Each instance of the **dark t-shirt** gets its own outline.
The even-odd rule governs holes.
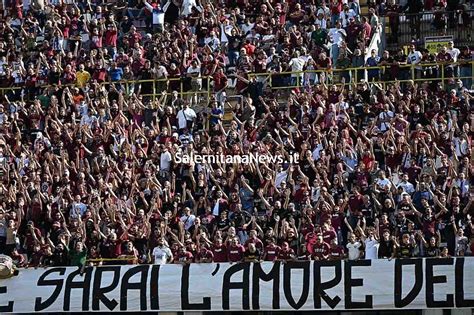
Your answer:
[[[259,260],[260,260],[261,254],[260,250],[256,249],[254,252],[250,252],[250,250],[245,251],[244,256],[244,260],[247,262],[255,262]]]
[[[430,243],[426,248],[424,254],[425,257],[438,257],[440,254],[440,249],[435,244],[433,247]]]
[[[392,239],[386,240],[388,241],[382,240],[380,243],[378,254],[378,257],[381,258],[390,258],[392,255],[393,254],[394,242]]]
[[[413,257],[413,252],[414,248],[412,244],[405,244],[401,243],[399,248],[398,251],[398,256],[401,258],[409,258]]]
[[[212,252],[214,256],[214,262],[227,262],[227,250],[225,245],[220,245],[222,246],[218,247],[214,245],[212,249]]]

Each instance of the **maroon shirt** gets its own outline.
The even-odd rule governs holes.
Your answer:
[[[337,236],[334,230],[330,229],[332,230],[323,231],[323,239],[326,243],[330,244],[332,240],[336,238]]]
[[[257,238],[253,239],[254,238],[249,238],[245,243],[245,248],[248,248],[248,245],[251,243],[255,244],[256,248],[261,251],[262,251],[264,246],[261,240]]]
[[[344,257],[344,251],[342,247],[341,246],[337,246],[333,248],[331,246],[330,251],[330,259],[333,260],[342,260]]]
[[[228,79],[227,78],[224,74],[220,73],[216,73],[213,77],[214,83],[214,91],[219,91],[224,88],[226,84]]]
[[[323,241],[322,243],[317,243],[313,245],[313,257],[318,258],[321,260],[327,259],[328,256],[330,252],[330,247],[327,243]]]
[[[226,262],[228,261],[227,256],[227,250],[225,245],[220,245],[222,246],[218,247],[215,245],[214,244],[212,250],[214,259],[212,260],[215,262]]]
[[[187,251],[183,253],[179,252],[175,257],[174,262],[177,263],[183,263],[192,262],[193,260],[193,254]]]
[[[196,258],[196,262],[199,262],[204,259],[207,260],[213,261],[214,256],[213,252],[207,249],[202,249],[197,253]]]
[[[235,246],[231,244],[227,250],[227,254],[228,260],[230,262],[238,262],[242,261],[244,252],[245,252],[245,248],[241,245],[239,244]]]
[[[336,212],[332,214],[331,219],[331,224],[335,231],[339,231],[341,228],[344,221],[344,214],[340,212]]]
[[[265,261],[273,261],[277,259],[280,249],[280,247],[274,244],[270,244],[265,247]]]
[[[349,197],[349,202],[348,200],[349,208],[351,213],[358,213],[363,205],[363,199],[362,195],[353,195]]]
[[[280,249],[277,256],[279,260],[288,260],[294,257],[294,253],[293,249],[289,248],[288,250]]]

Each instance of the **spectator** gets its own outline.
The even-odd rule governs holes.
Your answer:
[[[366,60],[365,65],[367,67],[376,67],[379,65],[380,59],[381,58],[376,55],[376,50],[375,49],[371,50],[371,56]],[[380,69],[376,69],[372,68],[374,69],[369,69],[367,72],[369,82],[376,81],[378,81],[380,75],[379,70]]]
[[[322,235],[318,235],[315,243],[313,246],[313,258],[316,260],[326,260],[329,258],[330,250],[330,246],[323,240],[323,236]]]
[[[346,246],[346,247],[348,251],[348,259],[351,260],[357,260],[360,258],[361,254],[361,243],[358,241],[356,241],[356,238],[354,233],[351,233],[350,237],[349,235],[349,242]]]
[[[152,255],[154,259],[154,264],[162,265],[170,262],[173,261],[173,255],[170,249],[165,245],[165,241],[163,238],[159,238],[158,241],[157,248],[156,246],[153,250]]]
[[[231,242],[230,246],[227,249],[227,260],[232,263],[235,262],[239,262],[243,261],[244,257],[245,249],[242,245],[239,244],[239,239],[238,237],[234,237],[230,242]]]

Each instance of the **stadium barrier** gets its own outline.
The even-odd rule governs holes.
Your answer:
[[[255,78],[261,81],[268,81],[269,88],[276,90],[310,87],[315,83],[320,83],[351,86],[362,81],[379,84],[385,88],[389,84],[394,84],[411,82],[415,83],[426,82],[439,82],[445,85],[449,79],[459,79],[467,83],[469,89],[473,83],[474,61],[467,62],[429,63],[392,65],[388,66],[364,67],[335,68],[294,72],[289,71],[279,72],[253,73],[249,74],[249,80]],[[200,91],[190,91],[186,78],[151,79],[147,80],[124,80],[112,82],[110,81],[98,83],[99,87],[106,91],[113,85],[119,89],[123,89],[125,93],[131,93],[135,86],[148,83],[152,84],[152,92],[139,95],[155,100],[162,96],[163,91],[169,96],[174,92],[168,88],[171,82],[179,82],[179,90],[174,90],[182,97],[190,96],[195,94],[208,102],[216,95],[213,90],[212,77],[203,76],[202,79],[205,83]],[[18,93],[28,88],[23,86],[0,87],[0,95],[8,95],[8,93]],[[33,88],[40,89],[60,87],[78,87],[74,84],[65,84],[63,85],[40,85]],[[231,74],[229,80],[236,80]],[[324,81],[320,80],[322,73]],[[283,79],[277,83],[276,79]],[[232,87],[226,90],[231,91]],[[389,74],[392,70],[394,74]],[[295,80],[290,80],[294,76]],[[314,76],[315,80],[310,79]]]
[[[256,263],[227,263],[108,266],[82,268],[74,267],[56,267],[20,270],[18,275],[0,282],[0,312],[29,313],[33,312],[106,311],[225,311],[257,310],[264,311],[280,310],[284,311],[305,310],[352,310],[449,309],[474,307],[474,257],[457,257],[453,258],[398,259],[388,260],[270,262]]]

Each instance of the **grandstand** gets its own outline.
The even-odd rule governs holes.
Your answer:
[[[48,0],[5,0],[0,3],[0,313],[150,312],[191,315],[225,313],[285,314],[321,312],[338,315],[474,315],[474,170],[473,1],[464,0],[236,0]]]

